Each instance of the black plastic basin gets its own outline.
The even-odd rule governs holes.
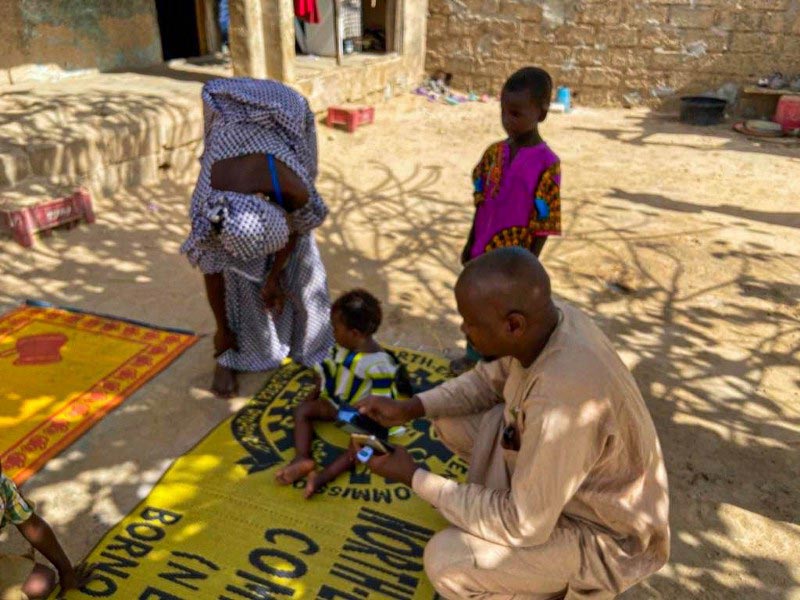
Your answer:
[[[727,104],[726,100],[717,98],[698,96],[681,97],[680,121],[688,124],[706,126],[718,124],[723,121],[725,109]]]

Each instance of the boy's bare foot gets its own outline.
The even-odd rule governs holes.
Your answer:
[[[313,471],[308,474],[306,486],[303,493],[305,499],[309,499],[325,484],[320,482],[320,473],[319,473]]]
[[[215,368],[211,390],[218,396],[222,398],[232,398],[238,391],[238,385],[236,377],[236,372],[231,369],[217,364]]]
[[[296,457],[289,464],[277,471],[275,477],[277,482],[282,485],[289,485],[306,476],[314,472],[315,465],[314,461],[309,458]]]

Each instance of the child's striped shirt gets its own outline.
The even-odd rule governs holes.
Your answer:
[[[367,395],[374,395],[394,398],[398,397],[395,380],[399,365],[387,352],[362,353],[352,351],[335,344],[329,355],[320,365],[315,367],[321,378],[322,384],[320,397],[329,399],[337,406],[353,404]]]

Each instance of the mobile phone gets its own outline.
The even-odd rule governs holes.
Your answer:
[[[357,460],[362,463],[368,463],[372,457],[374,453],[373,447],[365,446],[359,450],[356,456]]]
[[[388,428],[384,427],[377,422],[370,418],[360,414],[354,407],[348,406],[344,406],[338,409],[337,419],[345,430],[351,433],[355,433],[372,435],[381,440],[388,438]]]
[[[353,433],[351,436],[352,441],[358,445],[364,447],[369,447],[379,454],[390,454],[395,449],[387,442],[383,441],[372,435],[357,433]]]

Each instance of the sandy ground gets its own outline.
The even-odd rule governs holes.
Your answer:
[[[610,336],[637,379],[658,427],[671,478],[672,562],[650,580],[625,594],[625,598],[800,598],[800,264],[799,149],[742,140],[725,127],[696,130],[640,112],[584,109],[570,115],[553,115],[543,126],[544,135],[563,160],[565,235],[542,253],[558,295],[586,309]],[[469,171],[485,146],[500,136],[497,104],[446,107],[404,97],[379,108],[379,122],[352,135],[320,127],[321,189],[333,212],[318,236],[334,293],[356,286],[367,286],[385,301],[383,340],[452,354],[462,343],[451,289],[460,267],[457,258],[471,217]],[[199,277],[177,253],[187,229],[186,206],[191,184],[166,181],[161,185],[120,194],[104,202],[96,225],[57,234],[31,251],[0,241],[0,305],[31,297],[210,333],[213,326]],[[28,482],[27,491],[63,538],[69,554],[78,560],[146,493],[168,465],[244,400],[218,401],[205,391],[212,365],[210,340],[207,336],[164,373],[149,383]],[[261,378],[255,374],[244,381],[243,395],[255,391]]]

